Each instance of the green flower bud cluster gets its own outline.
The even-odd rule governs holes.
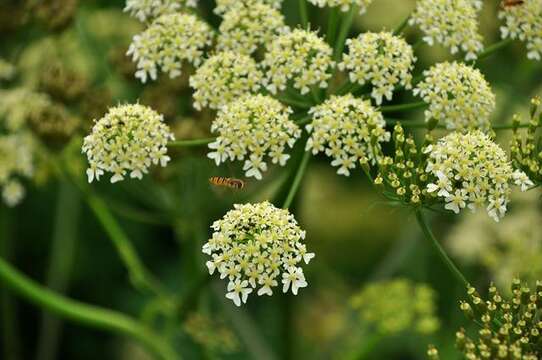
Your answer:
[[[351,298],[351,304],[358,313],[363,325],[373,328],[380,334],[389,336],[409,331],[422,334],[429,334],[435,332],[440,326],[439,321],[436,315],[435,292],[428,285],[414,283],[407,279],[398,279],[373,283],[366,286],[357,294]]]
[[[456,334],[456,346],[463,354],[466,359],[478,360],[487,359],[499,359],[536,360],[542,357],[542,323],[541,319],[542,311],[542,282],[537,282],[536,287],[531,289],[527,284],[523,283],[518,279],[513,279],[511,288],[512,298],[506,298],[502,296],[494,285],[490,285],[486,301],[472,286],[468,288],[469,299],[460,303],[460,308],[467,318],[479,326],[479,330],[470,336],[465,329],[460,329]]]
[[[385,196],[391,200],[400,202],[406,204],[417,205],[421,203],[427,204],[432,199],[427,193],[426,187],[428,176],[425,170],[427,156],[424,152],[419,150],[412,135],[406,135],[401,125],[397,124],[394,129],[392,138],[394,147],[394,152],[392,156],[380,156],[378,163],[378,173],[376,177],[373,181],[376,186],[382,190]],[[432,136],[429,132],[426,137],[422,150],[433,142]],[[368,164],[362,165],[369,176],[369,171]]]
[[[542,137],[537,132],[538,128],[542,125],[542,107],[540,97],[536,97],[531,100],[530,121],[525,135],[520,131],[518,127],[520,120],[518,116],[514,116],[514,135],[510,145],[511,156],[515,167],[524,171],[531,180],[538,184],[542,184]]]

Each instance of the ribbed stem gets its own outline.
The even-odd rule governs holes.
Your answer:
[[[307,168],[310,159],[312,155],[310,151],[304,151],[301,161],[287,196],[282,207],[286,209],[290,207],[295,197]]]
[[[175,360],[180,358],[169,345],[150,329],[141,324],[137,321],[121,313],[82,303],[65,297],[39,285],[9,265],[4,259],[0,259],[0,280],[13,291],[34,304],[61,317],[86,326],[122,334],[134,338],[143,344],[159,358],[165,360]]]
[[[338,36],[335,43],[334,52],[334,57],[335,61],[340,61],[345,46],[345,42],[350,30],[355,14],[359,9],[357,5],[352,5],[349,11],[345,17],[343,17],[341,25]]]
[[[397,35],[401,34],[408,24],[409,21],[411,16],[410,17],[410,13],[395,29],[394,28],[393,35]]]
[[[46,283],[47,287],[60,293],[64,293],[67,289],[73,264],[81,204],[81,199],[75,187],[71,184],[65,181],[60,181],[56,209],[54,232],[52,238],[52,243],[49,268]],[[41,327],[36,354],[36,360],[52,360],[57,358],[57,350],[58,344],[61,334],[62,324],[60,320],[48,313],[44,313],[42,317]]]
[[[303,29],[307,29],[308,23],[308,16],[307,5],[306,0],[298,0],[299,11],[301,24]]]
[[[477,62],[486,58],[490,56],[494,53],[512,43],[514,41],[511,39],[505,39],[489,46],[480,53],[477,58],[476,61]]]
[[[334,47],[336,35],[337,24],[339,20],[339,11],[338,7],[332,7],[334,8],[330,9],[330,14],[328,20],[326,38],[327,42],[333,47]]]
[[[425,236],[431,243],[439,255],[442,261],[443,261],[450,271],[462,286],[466,287],[470,284],[465,277],[458,268],[449,257],[444,249],[435,237],[430,229],[424,216],[421,209],[417,208],[416,211],[416,217],[419,224]]]
[[[427,107],[428,105],[426,102],[422,101],[418,102],[402,104],[385,106],[381,106],[380,109],[381,113],[394,112],[405,111],[418,109]]]

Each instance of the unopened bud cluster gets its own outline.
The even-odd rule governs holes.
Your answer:
[[[409,331],[414,333],[429,334],[435,332],[439,327],[439,321],[436,315],[435,292],[425,284],[416,284],[407,279],[399,279],[387,281],[371,283],[363,288],[360,292],[352,297],[351,304],[358,313],[363,324],[372,327],[380,334],[390,336]]]

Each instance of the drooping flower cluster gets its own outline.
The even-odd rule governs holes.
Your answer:
[[[490,126],[490,117],[495,108],[495,97],[489,84],[480,71],[464,64],[455,62],[443,62],[435,65],[424,72],[424,80],[418,84],[414,90],[414,94],[419,96],[430,106],[425,112],[425,121],[435,120],[439,122],[444,122],[448,129],[467,130],[477,129],[488,130]]]
[[[351,302],[354,309],[358,311],[361,320],[365,326],[371,326],[380,334],[389,336],[408,331],[424,334],[434,333],[439,327],[439,321],[436,316],[435,293],[430,287],[424,284],[416,284],[407,279],[398,279],[386,281],[371,283],[366,286],[357,294],[352,297]]]
[[[108,113],[102,118],[95,122],[91,134],[85,137],[82,148],[88,159],[89,167],[87,171],[88,181],[98,180],[106,171],[112,173],[111,184],[120,181],[129,173],[130,178],[142,178],[152,164],[166,166],[170,159],[167,153],[167,142],[174,139],[168,127],[163,121],[163,117],[148,107],[138,104],[132,105],[120,105],[109,109]]]
[[[431,46],[437,42],[450,49],[452,54],[456,53],[460,50],[466,53],[466,60],[472,60],[477,58],[477,54],[483,50],[482,37],[479,32],[478,16],[482,6],[482,1],[478,0],[420,0],[416,2],[416,7],[409,22],[412,25],[418,25],[425,35],[422,39]]]
[[[181,68],[184,61],[197,66],[201,63],[205,48],[212,44],[213,34],[209,25],[190,14],[173,13],[160,16],[142,33],[135,36],[126,55],[131,55],[133,60],[137,65],[137,71],[135,76],[145,83],[149,77],[155,81],[159,70],[167,74],[172,78],[179,76],[181,72]]]
[[[500,223],[496,223],[481,212],[467,217],[462,217],[459,223],[451,229],[445,243],[451,254],[464,264],[481,266],[486,270],[492,280],[499,286],[507,286],[511,278],[518,276],[527,281],[533,281],[542,277],[542,229],[539,225],[542,217],[542,208],[540,204],[540,191],[533,190],[526,193],[512,192],[511,201],[514,205]]]
[[[350,82],[362,85],[366,83],[370,83],[373,89],[371,95],[379,106],[384,96],[388,100],[392,99],[394,87],[401,85],[408,89],[411,87],[412,72],[416,59],[412,47],[403,39],[388,32],[374,33],[368,32],[359,35],[356,39],[348,39],[346,43],[348,47],[348,54],[343,55],[343,60],[339,65],[339,70],[347,70]]]
[[[262,74],[259,70],[255,61],[249,56],[228,51],[224,51],[217,54],[209,58],[197,70],[195,74],[190,77],[190,85],[195,91],[193,95],[194,99],[194,107],[199,110],[206,106],[215,110],[245,94],[256,93],[260,88],[260,84],[262,80]]]
[[[500,29],[502,38],[505,39],[507,38],[516,39],[526,42],[528,52],[527,56],[529,59],[542,60],[542,1],[538,0],[526,0],[521,2],[523,3],[504,7],[499,14],[500,19],[504,19],[505,23]]]
[[[524,137],[518,127],[520,121],[518,116],[514,116],[514,135],[510,145],[511,156],[514,164],[517,168],[522,170],[534,181],[538,184],[542,184],[542,141],[540,141],[540,137],[537,133],[542,124],[542,110],[541,101],[538,97],[531,100],[531,107],[530,120]]]
[[[305,231],[301,230],[292,214],[288,210],[276,208],[268,202],[254,204],[234,205],[234,209],[230,210],[221,220],[215,221],[212,225],[213,235],[203,247],[202,252],[212,257],[206,264],[211,275],[217,270],[220,275],[221,279],[227,278],[228,283],[226,297],[230,299],[238,306],[247,301],[248,295],[258,289],[256,293],[260,295],[273,295],[273,290],[281,281],[283,293],[290,291],[296,296],[299,289],[307,286],[303,270],[300,265],[302,261],[308,264],[315,254],[307,252],[306,245],[302,242],[305,238]]]
[[[339,167],[337,174],[349,176],[351,170],[355,168],[360,160],[373,163],[376,161],[381,147],[380,143],[389,140],[390,134],[385,129],[386,124],[382,114],[372,107],[369,101],[356,98],[350,94],[343,96],[333,96],[321,104],[310,109],[309,113],[313,118],[312,123],[307,125],[306,129],[311,134],[305,149],[315,154],[322,152],[333,159],[330,165]]]
[[[411,133],[407,137],[402,127],[398,124],[394,127],[393,136],[394,153],[391,157],[382,155],[378,157],[378,172],[373,181],[377,188],[381,189],[387,198],[392,201],[396,201],[406,205],[410,204],[415,205],[427,203],[427,193],[425,189],[428,177],[425,171],[425,161],[428,156],[418,149]],[[428,132],[423,145],[422,150],[429,146],[433,141],[432,135]],[[369,163],[365,162],[360,162],[367,175],[370,175]]]
[[[191,7],[195,7],[197,4],[197,0],[127,0],[124,11],[129,13],[132,16],[143,22],[154,19],[162,15],[174,13],[182,7],[184,6]]]
[[[262,173],[267,170],[266,156],[270,158],[273,164],[284,166],[290,156],[285,153],[287,147],[292,147],[301,134],[299,127],[288,118],[292,110],[271,97],[262,95],[247,95],[222,107],[219,112],[211,127],[211,131],[219,134],[216,141],[208,145],[212,151],[207,155],[218,165],[228,160],[233,161],[244,161],[243,169],[248,177],[254,177],[258,180],[262,179]]]
[[[332,50],[330,46],[314,32],[300,29],[296,29],[291,32],[277,37],[267,46],[265,57],[262,63],[265,73],[265,85],[269,91],[274,94],[278,91],[284,91],[289,84],[294,88],[300,90],[301,94],[307,94],[312,87],[326,88],[331,74],[329,71],[334,65],[332,58]]]
[[[220,15],[226,13],[237,5],[242,1],[246,2],[249,1],[255,1],[253,0],[216,0],[216,6],[214,10],[215,13]],[[267,4],[271,6],[276,9],[280,9],[281,5],[284,0],[257,0]]]
[[[217,48],[222,51],[227,50],[248,55],[253,53],[260,47],[272,41],[275,36],[285,33],[288,29],[284,22],[284,17],[278,10],[263,2],[251,0],[242,0],[223,15],[223,20],[219,29],[220,34],[217,40]]]
[[[2,197],[6,205],[11,206],[17,205],[23,198],[25,194],[25,190],[19,179],[20,177],[27,178],[32,177],[34,170],[33,154],[34,148],[34,143],[28,134],[19,133],[17,134],[4,135],[0,136],[0,187],[2,190]]]
[[[333,7],[340,7],[340,10],[344,12],[349,11],[352,6],[356,6],[359,7],[359,13],[361,14],[365,13],[368,7],[374,0],[307,0],[312,4],[319,7],[326,7],[324,6]]]
[[[427,186],[427,191],[445,200],[445,208],[458,214],[465,206],[474,211],[485,207],[490,217],[497,221],[505,215],[511,191],[510,186],[512,182],[520,186],[522,191],[526,190],[532,183],[524,173],[518,170],[514,171],[504,151],[486,135],[478,130],[464,134],[454,132],[441,139],[434,145],[428,147],[429,158],[426,170],[431,176],[431,182]]]
[[[468,319],[481,327],[477,332],[470,335],[462,328],[456,334],[456,346],[466,359],[507,359],[536,360],[542,358],[542,348],[540,340],[542,326],[541,315],[542,282],[537,282],[536,287],[532,288],[518,279],[514,279],[511,287],[512,297],[508,298],[500,294],[497,288],[493,284],[489,288],[487,299],[485,301],[473,287],[468,288],[469,300],[460,303],[461,309]],[[439,360],[437,352],[433,348],[431,360]]]

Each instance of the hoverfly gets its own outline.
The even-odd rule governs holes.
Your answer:
[[[214,176],[210,178],[209,179],[210,184],[214,185],[215,186],[220,186],[227,187],[233,189],[239,190],[244,188],[245,187],[245,183],[243,180],[225,177],[218,176]]]
[[[502,0],[501,4],[502,8],[506,9],[509,8],[522,5],[525,3],[525,0]]]

